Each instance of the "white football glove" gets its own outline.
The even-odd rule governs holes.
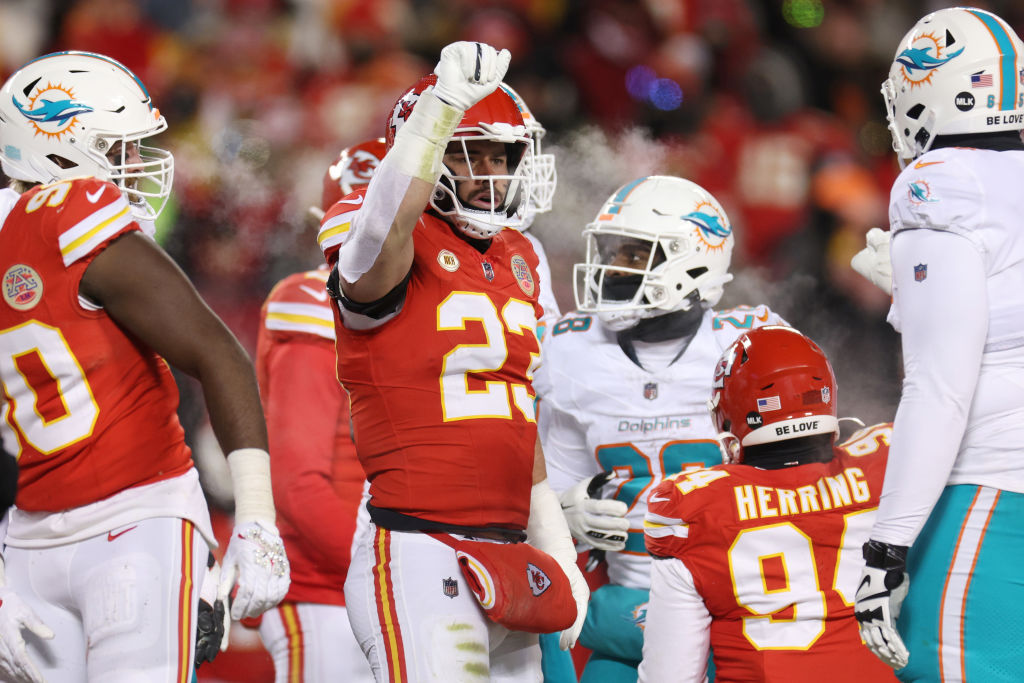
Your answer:
[[[437,76],[437,81],[433,89],[434,95],[447,104],[462,110],[467,110],[495,90],[505,76],[510,60],[510,53],[506,48],[498,52],[491,46],[484,43],[460,41],[447,45],[442,51],[434,72]]]
[[[890,256],[890,233],[874,226],[866,234],[866,240],[867,246],[851,258],[851,265],[855,271],[888,294],[892,295],[892,270]]]
[[[622,551],[625,547],[629,524],[625,517],[629,507],[622,501],[590,497],[608,480],[610,473],[606,472],[581,481],[564,492],[559,499],[571,533],[578,540],[600,550],[609,551]]]
[[[48,640],[54,637],[53,631],[43,623],[30,607],[24,603],[20,597],[9,588],[0,586],[0,679],[17,683],[45,683],[45,680],[29,657],[21,630],[29,630],[40,638]]]
[[[248,522],[235,526],[222,562],[218,599],[230,605],[230,617],[237,620],[249,617],[255,617],[278,604],[286,595],[290,582],[289,564],[283,544],[274,525],[258,522]],[[237,578],[238,593],[230,595]]]
[[[880,660],[895,669],[901,669],[907,665],[909,653],[897,631],[896,624],[902,604],[909,590],[909,576],[905,570],[906,546],[896,546],[869,540],[864,546],[864,555],[867,565],[863,571],[855,600],[855,613],[861,636],[865,643]]]
[[[559,645],[562,650],[569,650],[576,642],[582,630],[588,607],[590,591],[586,581],[576,564],[577,554],[556,494],[551,489],[546,480],[533,485],[531,490],[530,513],[527,529],[528,543],[554,558],[569,580],[572,595],[577,607],[577,615],[573,625],[561,632],[559,636]]]

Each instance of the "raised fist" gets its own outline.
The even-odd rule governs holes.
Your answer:
[[[499,52],[491,46],[484,43],[461,41],[447,45],[442,51],[434,72],[438,78],[433,93],[445,103],[465,111],[493,92],[505,76],[510,60],[510,53],[505,48]]]

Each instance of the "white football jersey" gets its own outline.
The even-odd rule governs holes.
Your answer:
[[[644,546],[643,522],[649,493],[664,477],[686,469],[721,464],[721,457],[708,407],[715,365],[722,352],[741,332],[765,325],[788,324],[766,306],[706,312],[695,335],[681,357],[664,369],[650,372],[632,363],[617,343],[615,333],[602,326],[596,317],[576,312],[563,317],[547,332],[542,349],[542,363],[533,381],[539,400],[538,428],[546,460],[550,486],[559,494],[581,480],[609,470],[614,473],[600,495],[627,503],[630,528],[625,551],[607,554],[611,582],[640,589],[649,589],[649,559]]]
[[[885,487],[873,538],[903,545],[913,543],[943,485],[971,484],[1024,493],[1024,307],[1024,200],[1019,185],[1024,173],[1024,152],[942,147],[923,155],[903,170],[892,188],[889,213],[892,232],[894,302],[888,319],[903,336],[903,350],[907,365],[903,395],[897,415]],[[973,309],[948,303],[973,291]]]

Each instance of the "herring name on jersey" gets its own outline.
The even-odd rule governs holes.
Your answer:
[[[0,306],[0,376],[4,398],[0,432],[5,448],[18,456],[20,468],[18,508],[28,511],[59,511],[101,500],[128,488],[178,476],[191,468],[191,460],[177,416],[178,390],[165,360],[127,335],[103,309],[79,298],[79,284],[90,262],[114,240],[141,227],[132,219],[129,206],[116,185],[94,178],[82,178],[38,186],[22,194],[0,219],[0,268],[4,298]]]
[[[888,422],[863,429],[835,448],[832,461],[770,470],[750,465],[723,465],[670,477],[654,488],[645,522],[646,547],[654,557],[679,558],[687,567],[711,617],[711,644],[718,679],[792,682],[892,680],[892,672],[862,645],[852,609],[863,563],[860,549],[869,536],[882,487],[892,428]]]
[[[355,443],[368,478],[373,504],[422,519],[462,526],[497,526],[524,529],[527,523],[536,433],[532,376],[540,360],[536,326],[543,313],[538,301],[537,258],[528,240],[516,230],[501,230],[483,254],[454,233],[452,226],[431,213],[424,213],[414,231],[414,259],[402,309],[393,318],[370,330],[347,329],[335,310],[339,376],[350,396]],[[338,202],[324,217],[318,239],[328,261],[333,267],[350,230],[357,230],[363,188]]]
[[[603,489],[604,495],[627,503],[630,526],[625,551],[607,554],[611,582],[640,590],[649,588],[649,559],[644,546],[643,521],[651,489],[667,475],[721,463],[721,455],[707,405],[716,361],[741,332],[765,325],[786,325],[785,320],[763,305],[705,312],[698,329],[682,356],[668,367],[652,372],[635,365],[620,348],[614,335],[593,316],[576,313],[566,315],[548,331],[543,344],[543,362],[534,382],[541,404],[541,434],[551,486],[560,493],[581,480],[611,469],[613,476]]]

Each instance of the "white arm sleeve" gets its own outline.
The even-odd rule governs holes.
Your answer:
[[[652,562],[650,595],[644,631],[643,655],[639,670],[639,683],[670,681],[681,683],[699,683],[707,680],[707,664],[710,647],[710,633],[711,617],[693,582],[693,577],[683,562],[676,558],[656,559]]]
[[[951,232],[921,229],[897,232],[891,244],[895,306],[901,323],[905,378],[896,418],[880,504],[871,539],[898,545],[912,545],[945,486],[960,448],[977,381],[988,328],[988,304],[986,274],[981,255],[968,239]],[[915,279],[915,266],[924,268],[924,279]]]
[[[340,276],[347,282],[355,282],[374,265],[413,177],[404,173],[393,164],[387,162],[387,154],[376,171],[363,199],[363,204],[352,221],[349,238],[339,251],[338,267]]]
[[[442,171],[442,158],[447,144],[463,116],[463,110],[445,104],[429,89],[420,95],[408,119],[396,134],[394,143],[383,159],[368,186],[364,201],[350,228],[351,236],[345,243],[339,254],[339,273],[346,282],[355,282],[375,264],[413,177],[431,184],[436,183]]]

